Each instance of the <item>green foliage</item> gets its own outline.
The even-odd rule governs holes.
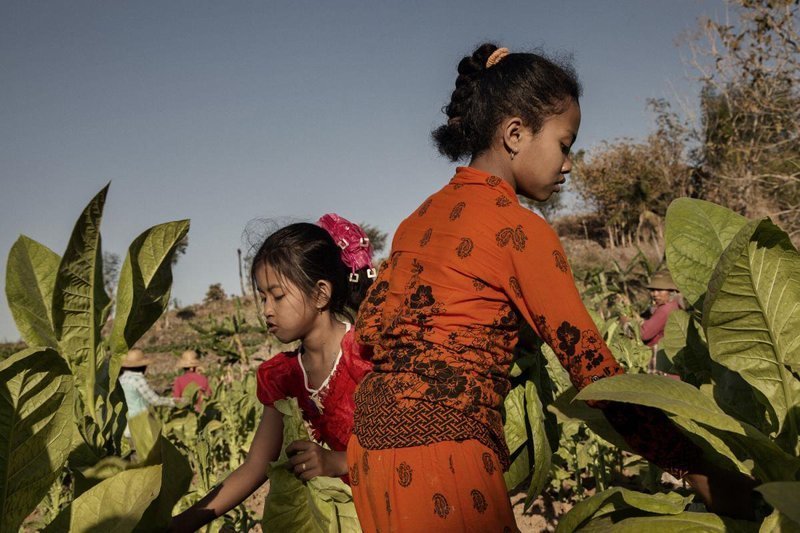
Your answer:
[[[619,487],[615,487],[599,493],[577,504],[569,514],[559,522],[557,533],[571,533],[577,530],[590,519],[612,514],[622,510],[631,509],[645,513],[652,513],[674,515],[682,513],[686,506],[691,501],[692,497],[683,497],[676,493],[649,495]]]
[[[165,526],[175,502],[186,491],[191,475],[186,462],[162,437],[155,437],[145,464],[127,464],[122,434],[125,424],[125,406],[121,390],[116,385],[120,358],[159,317],[169,300],[171,282],[170,261],[176,247],[188,229],[188,221],[171,222],[147,230],[132,245],[117,289],[116,316],[110,342],[101,336],[112,306],[104,287],[100,226],[108,185],[91,200],[76,223],[63,258],[27,237],[20,237],[9,254],[5,290],[18,328],[31,348],[4,360],[0,369],[9,375],[3,380],[5,419],[12,424],[8,431],[0,431],[0,449],[5,448],[3,473],[9,477],[4,481],[3,520],[21,522],[44,496],[56,507],[46,514],[57,514],[49,529],[130,531],[144,513],[152,523]],[[61,476],[66,459],[72,481],[70,494],[49,488]],[[148,511],[151,500],[158,502]],[[160,473],[164,474],[163,492]]]
[[[682,198],[674,201],[667,210],[666,219],[666,245],[667,265],[677,286],[688,303],[700,309],[710,280],[720,255],[737,233],[748,222],[745,218],[723,207],[705,201]]]
[[[800,257],[786,234],[768,220],[751,222],[742,228],[722,255],[709,285],[709,291],[703,310],[703,324],[707,332],[712,359],[737,373],[759,393],[756,397],[763,400],[766,408],[771,410],[777,423],[774,428],[784,442],[797,446],[800,427],[800,380],[791,370],[800,367],[800,313],[796,311],[800,303]],[[800,453],[797,447],[792,452]]]
[[[761,492],[767,502],[781,513],[785,514],[788,518],[795,522],[796,527],[800,528],[800,482],[794,481],[788,482],[776,482],[763,484],[755,489]]]
[[[264,530],[308,532],[357,532],[361,531],[353,503],[350,488],[338,478],[317,477],[305,483],[296,478],[290,470],[285,446],[296,440],[309,440],[308,432],[303,422],[299,408],[295,399],[276,401],[275,406],[283,415],[283,448],[277,461],[269,466],[270,491],[265,502],[262,526]]]
[[[800,463],[797,432],[800,400],[800,383],[796,371],[800,348],[800,316],[796,311],[800,301],[800,256],[784,233],[768,220],[749,221],[722,207],[698,200],[680,199],[669,208],[667,218],[667,261],[677,285],[695,307],[688,312],[677,311],[670,316],[662,345],[684,382],[651,375],[623,375],[601,380],[582,390],[577,399],[621,401],[659,408],[704,451],[708,459],[722,467],[748,473],[767,483],[764,493],[774,497],[795,488],[800,475]],[[600,505],[570,519],[579,506],[566,516],[576,526],[593,517],[584,530],[634,530],[638,528],[656,531],[704,525],[705,530],[746,529],[746,525],[709,514],[682,513],[669,517],[604,515]],[[764,523],[787,531],[785,517],[773,515]],[[793,505],[781,499],[781,506],[789,508]]]
[[[128,254],[121,270],[117,293],[116,314],[109,342],[111,349],[111,355],[109,368],[110,382],[115,382],[118,375],[121,358],[161,316],[168,306],[172,281],[171,260],[175,255],[177,246],[188,233],[189,221],[185,220],[157,225],[147,230],[137,237],[130,246]]]
[[[47,493],[49,488],[58,477],[69,452],[72,441],[72,425],[71,421],[73,386],[73,379],[66,364],[55,351],[49,348],[32,348],[22,351],[0,362],[0,436],[0,503],[0,531],[14,531]]]
[[[46,346],[54,348],[58,346],[51,317],[52,301],[55,277],[61,258],[50,249],[23,235],[15,242],[9,253],[6,274],[6,294],[10,309],[23,340],[30,346]]]

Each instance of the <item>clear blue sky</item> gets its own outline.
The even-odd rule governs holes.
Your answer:
[[[21,232],[62,253],[81,208],[107,181],[112,181],[103,226],[104,248],[123,256],[131,240],[149,226],[169,220],[191,217],[190,247],[176,268],[173,295],[184,304],[200,301],[210,283],[221,282],[228,292],[238,292],[236,251],[245,225],[253,218],[287,216],[311,220],[330,210],[390,231],[429,194],[448,180],[453,167],[430,146],[429,131],[443,120],[440,111],[452,91],[457,61],[486,38],[518,51],[539,46],[551,52],[572,54],[584,87],[582,127],[576,148],[590,148],[607,139],[645,136],[652,124],[644,103],[649,97],[693,98],[697,91],[674,40],[702,15],[723,15],[722,0],[603,0],[459,2],[425,1],[138,1],[118,2],[0,0],[0,279],[5,280],[5,255]],[[19,338],[4,299],[0,307],[0,340]]]

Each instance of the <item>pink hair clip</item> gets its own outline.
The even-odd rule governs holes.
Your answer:
[[[344,264],[352,269],[348,279],[353,283],[358,283],[359,277],[357,270],[367,267],[367,275],[370,279],[376,276],[372,263],[372,251],[369,239],[361,227],[333,213],[322,215],[317,224],[328,232],[338,246],[342,249],[341,257]],[[369,274],[372,270],[374,275]]]

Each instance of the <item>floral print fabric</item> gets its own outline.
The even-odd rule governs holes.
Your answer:
[[[500,409],[510,386],[508,377],[520,324],[526,320],[553,349],[578,390],[596,380],[624,372],[601,338],[579,295],[557,234],[542,218],[520,205],[512,188],[504,180],[469,167],[459,167],[454,178],[402,222],[395,235],[390,256],[384,264],[360,309],[356,326],[358,341],[374,346],[374,369],[357,388],[354,433],[365,449],[385,449],[475,439],[494,451],[504,469],[508,467],[508,451],[504,441]],[[641,454],[677,475],[685,473],[687,460],[698,452],[658,410],[622,404],[603,405],[611,422]]]

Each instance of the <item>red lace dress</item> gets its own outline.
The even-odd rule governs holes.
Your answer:
[[[371,348],[360,345],[355,341],[353,328],[347,323],[347,330],[341,342],[341,349],[331,373],[319,389],[313,389],[308,384],[308,379],[302,364],[302,350],[280,353],[260,365],[257,371],[257,397],[262,404],[271,406],[278,400],[292,397],[297,399],[304,418],[309,425],[315,441],[326,444],[334,451],[345,451],[352,431],[353,424],[354,402],[353,396],[356,387],[372,368],[371,360]]]

